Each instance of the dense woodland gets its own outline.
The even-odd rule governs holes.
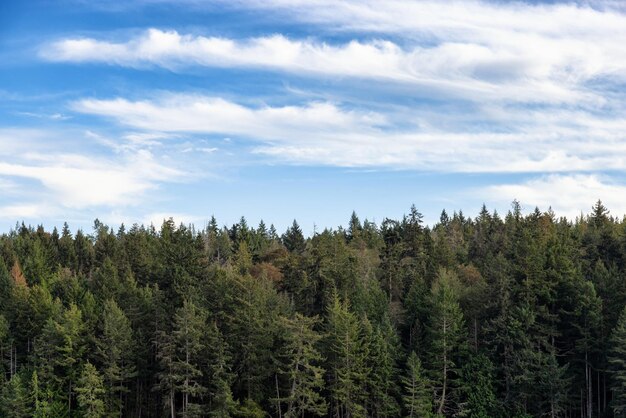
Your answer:
[[[166,221],[160,228],[135,225],[115,231],[96,220],[92,231],[51,230],[20,225],[0,238],[0,416],[5,417],[305,417],[326,416],[340,418],[375,417],[626,417],[626,220],[613,217],[599,201],[588,214],[575,220],[557,219],[551,211],[523,215],[516,201],[504,217],[483,208],[475,219],[443,212],[439,223],[427,227],[414,207],[400,220],[386,219],[379,225],[351,216],[347,229],[325,230],[306,238],[296,222],[281,236],[271,225],[249,226],[245,219],[230,227],[219,227],[214,218],[203,230]]]

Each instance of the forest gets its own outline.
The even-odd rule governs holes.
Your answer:
[[[220,226],[213,217],[202,229],[168,220],[159,226],[125,225],[115,230],[96,220],[91,231],[36,227],[19,224],[0,238],[0,417],[332,417],[336,418],[383,417],[626,417],[626,218],[614,217],[599,200],[587,214],[573,219],[559,218],[550,210],[524,213],[517,201],[505,215],[483,207],[475,218],[443,211],[437,224],[427,225],[414,205],[400,220],[384,219],[379,225],[352,214],[345,228],[326,229],[306,237],[296,221],[282,234],[262,223],[251,227],[244,218],[232,226]]]

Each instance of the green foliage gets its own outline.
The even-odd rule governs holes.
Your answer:
[[[422,365],[420,360],[413,350],[407,359],[406,368],[406,375],[401,378],[403,389],[403,400],[405,415],[410,418],[429,418],[432,414],[432,398],[428,382],[423,373]]]
[[[207,390],[201,383],[202,371],[200,370],[201,358],[205,345],[204,337],[207,333],[206,328],[207,314],[190,301],[184,301],[183,306],[176,311],[174,318],[174,327],[172,334],[175,346],[175,355],[171,370],[176,383],[175,390],[182,395],[183,399],[181,412],[182,417],[191,417],[200,416],[202,408],[197,402]]]
[[[10,418],[25,418],[30,416],[29,410],[27,389],[20,374],[15,374],[8,382],[4,384],[0,396],[0,411],[3,417]]]
[[[346,229],[326,229],[306,238],[295,221],[280,238],[274,226],[251,228],[243,217],[236,225],[219,227],[215,218],[202,230],[167,221],[159,228],[135,225],[115,231],[97,220],[89,236],[79,230],[74,236],[66,224],[60,232],[19,225],[0,239],[0,416],[67,417],[90,416],[315,417],[505,417],[578,416],[607,418],[626,414],[626,279],[626,220],[613,217],[599,201],[588,215],[571,222],[537,210],[525,216],[516,201],[504,218],[484,207],[474,220],[458,212],[443,212],[439,223],[427,226],[415,206],[400,220],[384,219],[380,226],[352,215]]]
[[[464,326],[463,315],[459,303],[459,288],[460,284],[456,275],[445,270],[441,270],[432,286],[430,322],[428,324],[428,332],[430,343],[428,350],[430,376],[431,384],[435,392],[435,409],[438,414],[450,414],[460,409],[459,402],[460,398],[459,387],[460,370],[458,362],[464,342]]]
[[[103,398],[106,392],[102,378],[96,369],[91,363],[87,362],[85,364],[76,388],[78,403],[80,409],[83,417],[88,418],[100,418],[105,415],[105,411]]]
[[[488,418],[498,416],[497,409],[497,403],[494,384],[493,369],[493,365],[489,359],[483,354],[472,354],[469,360],[462,366],[463,384],[463,389],[467,403],[466,407],[467,411],[467,416],[473,418]]]
[[[97,354],[102,364],[103,377],[107,390],[106,409],[109,414],[115,413],[122,415],[123,404],[122,399],[128,391],[127,385],[132,378],[136,376],[135,357],[135,345],[130,322],[114,300],[107,300],[104,305],[102,328],[102,335],[96,340]]]
[[[317,317],[309,318],[297,313],[292,319],[282,318],[282,324],[285,335],[284,358],[285,363],[283,373],[286,377],[288,385],[287,395],[279,400],[287,404],[285,418],[296,418],[307,414],[317,416],[326,416],[327,405],[321,394],[324,384],[323,378],[325,371],[320,365],[323,359],[321,354],[316,347],[322,336],[313,329],[319,322]]]
[[[342,303],[336,294],[327,309],[327,355],[328,385],[331,395],[331,409],[335,415],[350,417],[366,417],[367,408],[367,382],[370,371],[368,365],[369,348],[363,330],[362,322],[350,311],[347,302]]]
[[[210,399],[210,404],[209,413],[211,417],[220,418],[228,418],[235,415],[237,410],[237,404],[234,400],[231,388],[234,377],[231,371],[231,367],[230,363],[231,359],[228,353],[228,346],[221,332],[214,321],[209,327],[206,336],[206,341],[207,357],[209,361],[207,373],[209,382],[208,388],[208,392]]]
[[[611,335],[610,346],[611,346],[608,361],[611,372],[611,389],[613,397],[611,405],[616,416],[621,416],[626,413],[626,308],[624,308],[620,316],[617,324]]]

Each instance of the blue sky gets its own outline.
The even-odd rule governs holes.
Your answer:
[[[345,224],[352,210],[373,221],[402,216],[414,202],[429,222],[437,220],[442,209],[475,215],[483,204],[504,213],[517,198],[526,210],[553,208],[557,215],[577,216],[601,198],[616,216],[626,214],[626,10],[620,1],[547,2],[372,0],[254,0],[0,1],[0,226],[5,231],[18,221],[89,228],[96,217],[112,225],[156,222],[168,217],[202,226],[212,214],[223,224],[235,223],[243,214],[254,225],[262,218],[282,231],[295,216],[306,231]]]

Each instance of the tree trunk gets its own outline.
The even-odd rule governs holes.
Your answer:
[[[445,403],[447,384],[447,343],[446,345],[447,339],[447,322],[444,318],[443,327],[443,333],[444,337],[443,346],[443,375],[442,392],[440,402],[438,409],[438,414],[443,416],[443,411]]]
[[[591,380],[591,367],[589,367],[589,359],[586,349],[585,352],[585,372],[586,376],[585,383],[587,386],[587,418],[591,418],[593,411],[593,392],[592,388],[593,384],[593,380]]]
[[[276,389],[277,403],[279,415],[279,418],[282,418],[282,413],[279,388],[278,381],[278,377],[276,373],[275,375],[275,383]]]
[[[170,391],[170,406],[171,418],[176,418],[175,412],[174,397],[174,391],[173,387]]]

